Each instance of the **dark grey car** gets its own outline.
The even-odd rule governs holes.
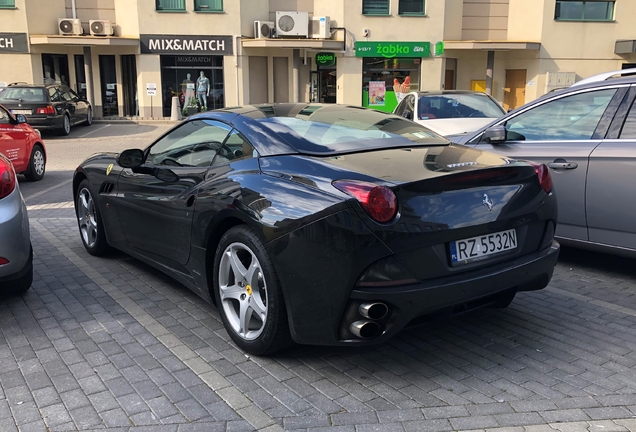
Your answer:
[[[636,257],[636,224],[632,221],[636,207],[636,103],[636,77],[620,76],[636,72],[634,70],[616,71],[619,77],[608,79],[607,74],[544,96],[508,114],[476,132],[465,136],[449,137],[453,141],[517,159],[526,159],[545,164],[550,168],[559,202],[559,220],[556,234],[561,243]]]

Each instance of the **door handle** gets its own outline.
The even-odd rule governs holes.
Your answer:
[[[562,159],[557,159],[553,162],[547,164],[548,167],[554,169],[576,169],[578,166],[578,164],[574,162],[567,162],[566,160]]]

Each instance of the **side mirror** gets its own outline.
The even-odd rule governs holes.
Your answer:
[[[16,116],[16,120],[18,124],[22,124],[27,123],[27,117],[22,114],[17,114]]]
[[[144,158],[144,154],[143,150],[137,149],[129,149],[122,152],[117,156],[116,161],[118,165],[124,168],[136,168],[142,165]]]
[[[504,125],[497,125],[491,127],[485,131],[483,135],[482,140],[484,142],[492,144],[498,144],[506,142],[507,138],[507,132]]]

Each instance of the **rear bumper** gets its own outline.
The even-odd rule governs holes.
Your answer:
[[[14,288],[16,281],[22,278],[30,272],[32,272],[33,266],[33,253],[31,247],[30,249],[29,256],[27,261],[21,269],[15,273],[4,277],[0,277],[0,293],[6,290],[10,291]]]
[[[442,317],[490,305],[519,291],[539,290],[547,286],[551,278],[559,255],[560,245],[554,240],[552,245],[544,250],[490,267],[459,275],[437,279],[417,284],[393,288],[356,289],[352,291],[343,317],[339,326],[340,344],[371,344],[385,342],[402,329],[412,324],[417,324],[420,319],[438,313]],[[360,303],[379,302],[388,306],[388,314],[382,319],[374,321],[361,316],[357,310]],[[372,321],[379,326],[378,336],[370,339],[356,338],[349,330],[350,323],[360,321]]]
[[[28,116],[28,124],[32,127],[38,129],[44,130],[51,129],[58,129],[62,128],[63,116],[50,116],[42,117],[32,116]]]
[[[8,260],[8,264],[0,265],[0,280],[16,278],[30,261],[31,253],[29,225],[27,211],[26,207],[22,200],[20,192],[17,187],[10,195],[2,199],[2,205],[0,205],[0,241],[0,256]]]

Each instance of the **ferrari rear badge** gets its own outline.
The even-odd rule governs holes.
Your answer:
[[[106,170],[106,175],[109,175],[112,170],[113,166],[114,166],[113,164],[109,164]]]
[[[492,211],[493,206],[493,202],[492,199],[489,198],[487,194],[484,194],[482,204],[490,210],[488,211]]]

